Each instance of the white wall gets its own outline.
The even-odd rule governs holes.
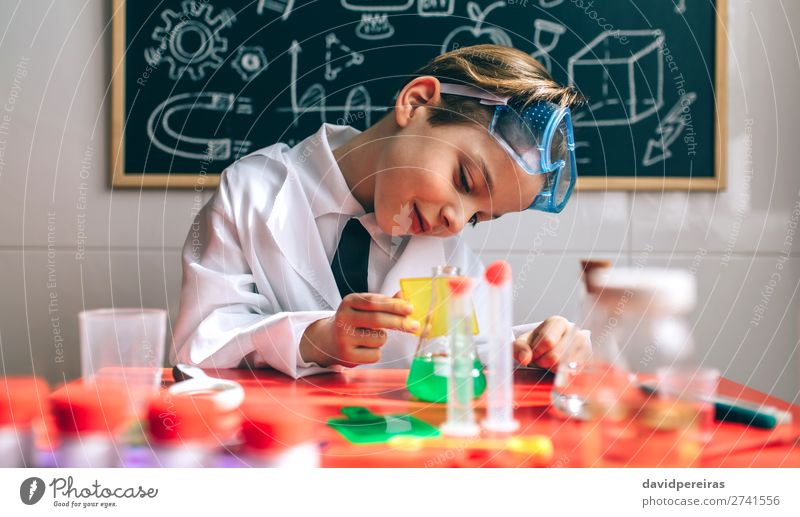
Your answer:
[[[799,322],[800,249],[787,230],[800,200],[800,99],[800,57],[796,33],[800,27],[800,3],[791,0],[750,2],[730,0],[728,189],[723,193],[580,193],[559,218],[532,213],[511,216],[469,232],[469,241],[486,259],[507,258],[516,269],[516,320],[532,321],[557,313],[572,315],[579,259],[589,256],[612,258],[616,263],[681,266],[696,272],[700,289],[700,306],[694,317],[696,337],[706,362],[722,369],[728,377],[790,400],[796,399],[800,385]],[[192,217],[207,196],[188,192],[110,190],[108,179],[109,157],[110,1],[4,2],[0,3],[0,101],[16,100],[0,143],[0,200],[0,294],[0,367],[5,373],[36,372],[53,380],[78,376],[77,312],[85,308],[144,305],[168,308],[173,318],[177,312],[180,281],[179,251]]]

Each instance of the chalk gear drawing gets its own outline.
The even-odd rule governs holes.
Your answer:
[[[204,79],[207,68],[216,69],[224,62],[223,55],[228,51],[228,41],[219,34],[222,29],[230,27],[235,20],[234,12],[229,9],[222,10],[216,16],[212,16],[213,8],[209,3],[186,0],[181,4],[182,12],[176,12],[170,9],[165,9],[160,16],[165,25],[154,28],[151,38],[157,42],[159,46],[145,49],[145,58],[150,65],[155,67],[162,61],[169,64],[169,77],[175,80],[180,79],[186,72],[193,81]]]

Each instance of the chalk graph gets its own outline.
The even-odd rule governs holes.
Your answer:
[[[355,113],[364,112],[363,118],[367,127],[371,124],[372,112],[377,110],[384,111],[386,106],[373,106],[369,92],[363,85],[358,85],[349,89],[344,104],[328,105],[326,90],[322,83],[317,82],[313,83],[298,96],[299,61],[302,48],[298,41],[293,41],[289,49],[291,57],[290,86],[290,93],[291,107],[277,107],[278,112],[291,112],[293,116],[293,124],[297,125],[301,115],[311,113],[319,113],[320,123],[327,122],[327,113],[341,113],[341,120],[346,123],[356,119]],[[325,78],[329,78],[330,70],[335,70],[337,75],[346,67],[326,67]],[[337,38],[330,38],[331,34],[326,39],[326,44],[333,41],[339,42]],[[353,62],[352,55],[348,64]],[[363,57],[356,64],[361,64]]]

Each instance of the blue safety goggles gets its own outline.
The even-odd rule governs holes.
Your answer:
[[[478,98],[482,104],[495,106],[492,120],[488,129],[490,134],[527,174],[534,175],[545,175],[544,186],[528,208],[553,213],[561,212],[570,197],[577,179],[574,136],[570,110],[550,102],[542,101],[534,103],[519,111],[508,105],[509,98],[496,96],[472,86],[440,82],[440,93]]]

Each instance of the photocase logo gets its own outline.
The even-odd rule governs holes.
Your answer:
[[[27,505],[33,505],[40,501],[40,500],[44,494],[45,488],[45,483],[41,478],[35,477],[31,477],[24,480],[20,487],[20,497],[22,502]]]

